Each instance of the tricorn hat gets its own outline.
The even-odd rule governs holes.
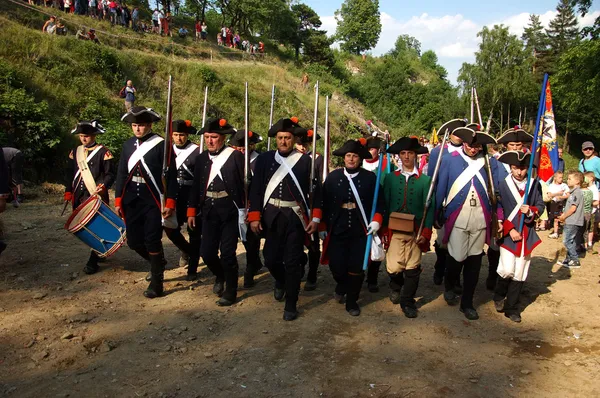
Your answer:
[[[382,144],[382,140],[376,137],[369,137],[371,138],[367,138],[366,145],[367,149],[370,149],[374,148],[378,149],[380,148]]]
[[[515,142],[528,143],[533,141],[533,136],[529,134],[519,126],[515,126],[515,127],[508,130],[503,133],[497,140],[497,142],[502,144],[506,144],[510,142]]]
[[[314,131],[311,129],[306,129],[301,127],[297,127],[294,132],[294,135],[299,138],[300,143],[305,144],[312,144],[313,140]],[[316,138],[316,140],[320,140],[321,136],[317,133]]]
[[[449,134],[453,134],[453,133],[457,128],[464,127],[468,124],[467,123],[466,119],[453,119],[445,123],[437,130],[438,134],[438,135],[444,136],[447,128],[449,132]]]
[[[153,123],[161,120],[161,116],[155,111],[151,108],[147,108],[143,106],[135,106],[128,111],[125,115],[123,115],[121,120],[127,123]]]
[[[206,123],[204,127],[200,130],[200,134],[211,133],[216,133],[222,135],[234,134],[236,131],[233,126],[228,123],[226,119],[210,118]]]
[[[95,120],[90,121],[84,120],[77,123],[76,127],[72,131],[71,129],[71,134],[77,135],[75,134],[94,135],[101,134],[105,133],[105,129]]]
[[[370,159],[371,155],[366,147],[366,139],[362,138],[358,140],[350,140],[346,141],[342,147],[332,152],[333,155],[338,156],[344,156],[348,153],[354,153],[363,159]]]
[[[453,131],[453,134],[459,138],[465,143],[469,145],[479,144],[483,145],[492,144],[496,144],[496,141],[493,137],[486,133],[473,130],[473,129],[465,127],[459,127]]]
[[[521,167],[528,167],[530,163],[531,153],[526,153],[522,151],[507,151],[498,157],[498,161],[509,165],[513,165]]]
[[[245,129],[241,129],[234,133],[229,140],[229,145],[237,147],[241,147],[245,146]],[[248,134],[248,144],[256,144],[262,141],[262,137],[258,134],[251,131]]]
[[[173,121],[172,122],[172,131],[175,132],[187,134],[197,134],[197,132],[196,128],[192,126],[192,124],[190,120],[175,120]]]
[[[413,151],[417,154],[428,154],[428,149],[420,144],[418,139],[414,137],[402,137],[397,140],[394,144],[389,147],[386,152],[393,154],[398,154],[402,151]]]
[[[301,127],[298,123],[298,117],[292,117],[290,118],[283,118],[278,121],[269,129],[268,134],[269,137],[275,137],[278,132],[288,132],[296,135],[294,131],[296,128]]]

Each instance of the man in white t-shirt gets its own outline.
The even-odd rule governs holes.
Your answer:
[[[567,195],[570,190],[567,184],[563,182],[563,171],[556,171],[552,179],[552,183],[548,184],[548,196],[552,199],[548,207],[548,215],[550,224],[553,224],[553,232],[548,237],[554,239],[558,238],[558,231],[559,227],[558,218],[562,213]]]

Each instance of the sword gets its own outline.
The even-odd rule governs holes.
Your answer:
[[[65,203],[63,209],[61,213],[61,217],[63,216],[69,203],[71,202],[69,201],[65,201]]]

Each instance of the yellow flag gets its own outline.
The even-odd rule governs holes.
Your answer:
[[[431,145],[435,146],[439,144],[439,142],[437,132],[435,128],[433,130],[432,137],[430,141]]]

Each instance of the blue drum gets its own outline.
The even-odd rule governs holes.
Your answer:
[[[125,241],[125,223],[111,208],[104,203],[98,195],[94,195],[77,207],[66,222],[65,227],[69,232],[73,234],[97,253],[101,257],[105,258],[114,254]]]

